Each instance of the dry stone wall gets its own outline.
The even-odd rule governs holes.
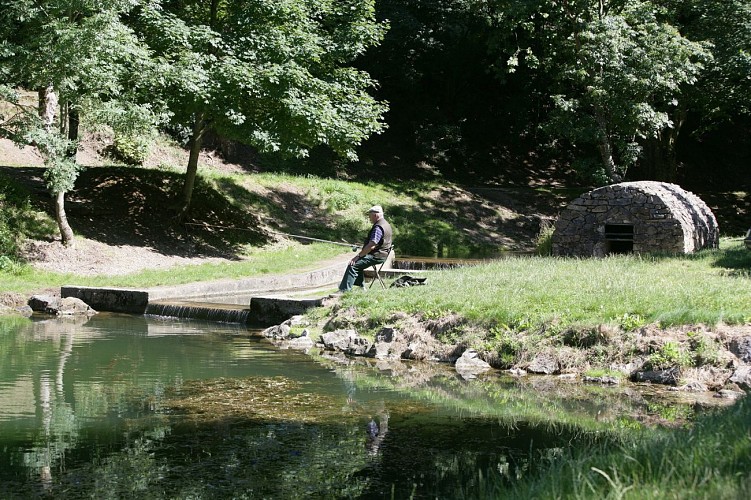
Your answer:
[[[603,256],[615,253],[651,253],[656,252],[679,253],[690,253],[705,248],[717,248],[719,241],[719,230],[715,216],[706,204],[697,196],[674,184],[651,181],[641,181],[616,184],[595,189],[574,200],[559,216],[552,238],[553,255],[584,256]]]

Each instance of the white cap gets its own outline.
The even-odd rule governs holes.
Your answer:
[[[368,211],[368,213],[376,212],[377,213],[383,213],[383,208],[379,205],[373,205]]]

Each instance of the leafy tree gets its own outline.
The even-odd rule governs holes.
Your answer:
[[[381,130],[385,104],[374,99],[367,91],[376,85],[366,73],[347,65],[381,39],[385,26],[374,21],[374,0],[213,0],[209,2],[166,0],[160,5],[156,2],[144,8],[139,21],[141,32],[152,48],[170,67],[164,75],[165,94],[176,126],[182,129],[189,140],[190,151],[179,216],[184,217],[189,209],[198,166],[198,156],[206,133],[210,130],[260,149],[290,155],[305,156],[311,147],[322,144],[351,159],[356,158],[355,147],[366,137]]]
[[[744,0],[727,0],[719,3],[709,0],[666,0],[665,3],[670,16],[684,35],[691,39],[709,42],[713,58],[708,63],[694,89],[690,95],[693,109],[701,114],[704,129],[710,128],[714,125],[730,120],[737,116],[751,114],[751,32],[751,3]]]
[[[624,177],[629,167],[640,157],[644,141],[675,127],[674,114],[682,104],[684,87],[695,83],[703,67],[711,58],[706,45],[688,40],[673,26],[660,18],[653,2],[638,0],[578,0],[568,1],[541,0],[534,2],[499,2],[507,7],[498,9],[499,23],[518,43],[505,63],[509,71],[513,71],[521,64],[539,68],[550,76],[554,84],[548,91],[553,105],[548,126],[551,132],[570,141],[575,146],[593,146],[598,158],[597,163],[589,163],[601,183],[616,182]]]
[[[4,125],[0,131],[20,144],[35,145],[45,159],[47,185],[55,200],[55,213],[63,243],[72,246],[75,236],[67,221],[64,206],[64,194],[72,189],[80,169],[75,160],[79,125],[82,118],[93,126],[106,124],[118,131],[132,131],[151,126],[156,121],[155,104],[146,97],[149,86],[148,76],[155,73],[150,54],[123,21],[138,0],[116,0],[104,3],[92,0],[53,0],[44,2],[29,0],[4,0],[0,5],[0,75],[6,91],[1,95],[17,112],[3,121]],[[35,89],[39,91],[39,108],[34,112],[20,101],[13,88]]]
[[[664,130],[646,143],[644,169],[646,175],[652,178],[673,180],[677,177],[678,167],[676,150],[680,137],[689,138],[686,133],[679,134],[684,123],[691,123],[689,130],[696,137],[730,124],[736,124],[740,117],[751,117],[751,13],[751,4],[743,0],[731,0],[720,2],[704,0],[664,0],[658,3],[664,7],[664,15],[689,39],[706,42],[712,58],[706,62],[695,84],[683,88],[683,98],[675,109],[673,127]]]

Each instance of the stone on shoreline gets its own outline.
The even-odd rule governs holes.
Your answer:
[[[455,369],[462,377],[466,379],[475,377],[479,374],[492,369],[490,365],[479,357],[479,353],[474,349],[467,349],[457,360],[455,364]]]
[[[28,305],[33,311],[60,316],[81,315],[91,316],[98,313],[82,300],[74,297],[59,298],[51,295],[34,295],[28,300]]]

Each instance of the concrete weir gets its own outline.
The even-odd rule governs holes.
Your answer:
[[[283,321],[291,316],[321,304],[322,298],[292,298],[288,296],[308,290],[329,286],[333,287],[340,279],[351,254],[344,254],[323,264],[323,267],[310,271],[282,275],[266,276],[236,280],[224,280],[140,289],[87,287],[68,285],[61,287],[61,297],[75,297],[85,302],[97,311],[103,311],[180,317],[239,323],[270,324]],[[248,306],[218,303],[217,298],[231,295],[249,295]]]

